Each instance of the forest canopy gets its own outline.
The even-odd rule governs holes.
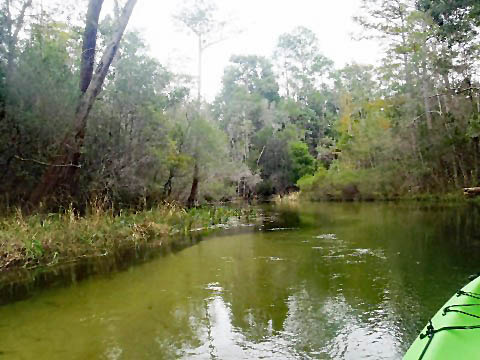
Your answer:
[[[284,194],[299,188],[311,199],[379,199],[426,193],[447,193],[463,187],[477,186],[479,181],[480,93],[479,79],[480,41],[480,4],[474,0],[437,1],[433,0],[362,0],[362,11],[355,20],[363,27],[362,36],[380,40],[386,49],[378,66],[352,63],[339,68],[320,51],[320,35],[302,25],[279,36],[271,57],[240,53],[232,56],[223,76],[222,87],[214,101],[208,102],[201,95],[203,53],[220,41],[228,41],[228,24],[218,17],[216,4],[206,0],[187,1],[176,16],[177,22],[198,40],[199,69],[197,78],[173,71],[152,56],[140,31],[125,27],[137,1],[115,1],[115,12],[99,18],[103,1],[95,0],[74,5],[60,2],[57,6],[45,8],[36,0],[2,0],[0,15],[0,191],[2,203],[8,206],[48,203],[54,206],[74,203],[80,206],[93,199],[100,199],[109,205],[131,206],[177,201],[192,206],[198,203]]]

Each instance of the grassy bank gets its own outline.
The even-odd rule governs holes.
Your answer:
[[[80,217],[73,208],[60,213],[40,214],[25,216],[19,211],[0,219],[0,270],[22,267],[51,266],[74,261],[87,257],[105,256],[122,248],[146,245],[161,246],[173,240],[177,234],[184,234],[196,229],[204,229],[217,224],[224,224],[234,219],[256,216],[251,210],[222,207],[208,207],[186,210],[175,205],[164,205],[153,209],[142,211],[123,211],[118,214],[99,208],[90,208],[86,215]]]

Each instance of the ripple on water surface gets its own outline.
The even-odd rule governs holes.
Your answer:
[[[53,288],[27,300],[0,307],[0,359],[192,359],[399,359],[428,319],[454,291],[465,283],[468,275],[477,271],[480,255],[474,244],[480,217],[476,209],[421,207],[386,204],[302,204],[302,206],[275,209],[277,222],[266,221],[265,227],[274,231],[257,231],[252,227],[245,227],[242,234],[213,236],[193,246],[107,276],[96,276],[68,287]]]

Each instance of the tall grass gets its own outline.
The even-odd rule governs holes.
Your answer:
[[[245,216],[253,216],[250,211],[220,207],[209,207],[187,210],[175,204],[165,204],[145,211],[122,210],[118,213],[92,203],[85,215],[81,216],[71,207],[58,213],[42,213],[26,216],[18,209],[12,214],[0,219],[0,269],[19,267],[49,266],[76,260],[83,257],[104,256],[122,247],[137,246],[148,244],[159,246],[171,241],[173,234],[185,234],[193,229],[204,228],[221,223],[227,223],[230,219]]]

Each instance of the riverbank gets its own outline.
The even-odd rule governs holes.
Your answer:
[[[322,201],[420,201],[443,202],[468,203],[480,203],[480,197],[469,197],[465,196],[463,188],[457,190],[453,190],[442,192],[439,191],[427,192],[418,191],[418,189],[398,189],[394,187],[381,187],[380,184],[375,183],[375,179],[369,179],[369,186],[357,179],[351,179],[348,181],[331,181],[319,180],[314,177],[306,177],[297,183],[301,191],[297,194],[289,194],[288,198],[293,200]]]
[[[466,197],[460,192],[441,193],[409,194],[387,196],[378,194],[366,196],[359,192],[355,193],[355,196],[350,196],[341,192],[342,191],[324,193],[301,190],[300,191],[287,194],[282,196],[278,195],[274,196],[271,200],[277,203],[306,201],[311,202],[384,202],[393,201],[420,202],[470,204],[480,204],[480,196],[476,197]]]
[[[0,219],[0,270],[20,268],[48,267],[73,262],[90,257],[106,256],[126,248],[133,248],[146,245],[161,247],[175,241],[176,235],[185,234],[197,229],[207,229],[219,224],[225,224],[233,219],[250,218],[255,216],[254,210],[223,207],[204,207],[187,210],[176,205],[163,205],[149,210],[141,211],[124,210],[118,214],[99,208],[92,208],[83,216],[79,216],[74,209],[68,209],[61,213],[41,214],[26,216],[19,210],[13,214]]]
[[[380,201],[403,200],[426,201],[457,202],[466,202],[475,201],[475,196],[465,196],[464,189],[469,183],[453,185],[452,183],[434,186],[423,186],[413,181],[401,172],[379,171],[372,169],[357,169],[337,163],[331,166],[328,170],[322,167],[318,168],[314,175],[306,175],[297,181],[297,185],[301,192],[300,199],[312,201]]]

